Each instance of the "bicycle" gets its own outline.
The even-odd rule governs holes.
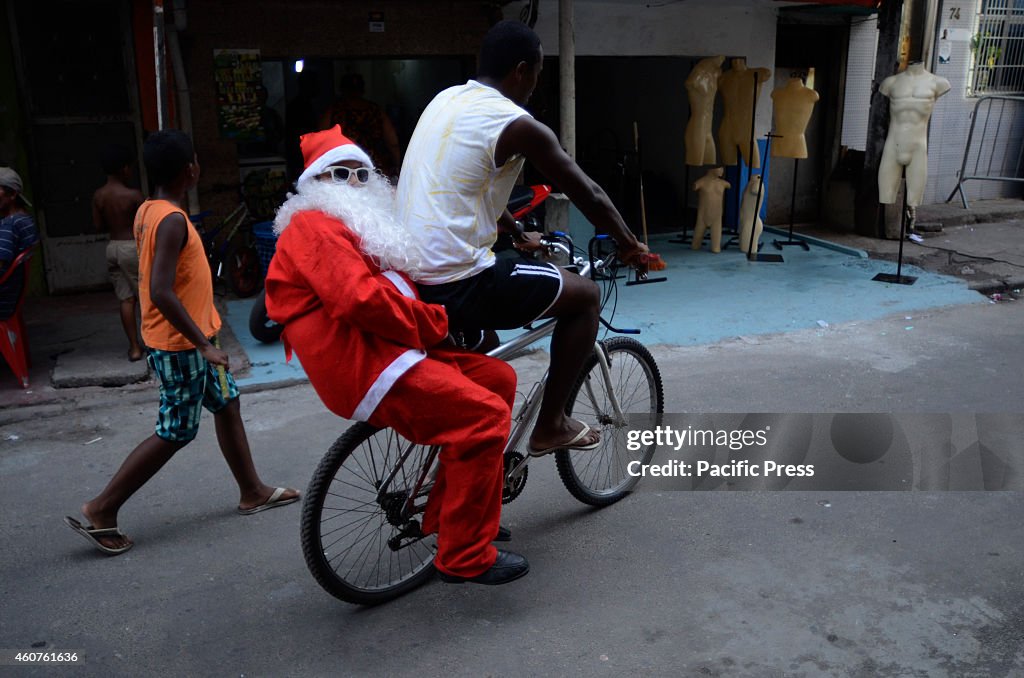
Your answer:
[[[214,227],[206,228],[204,223],[211,213],[207,210],[188,217],[199,231],[214,280],[223,278],[232,292],[237,296],[243,298],[253,296],[262,286],[259,257],[251,233],[249,211],[244,201]]]
[[[417,516],[424,510],[436,470],[439,449],[407,442],[391,429],[378,429],[366,423],[356,423],[341,435],[321,460],[305,494],[301,522],[301,542],[306,563],[317,582],[330,594],[349,603],[368,605],[384,603],[426,582],[433,574],[436,535],[423,535]],[[633,338],[617,337],[598,341],[571,391],[566,414],[587,420],[601,430],[601,445],[593,451],[560,450],[554,453],[558,473],[567,490],[582,503],[597,507],[609,506],[625,497],[639,480],[626,472],[629,461],[649,462],[655,451],[653,444],[630,453],[624,443],[630,415],[655,415],[663,412],[663,388],[659,368],[647,348]],[[538,414],[548,373],[531,387],[513,416],[512,430],[504,452],[503,505],[515,500],[525,488],[531,456],[523,451]],[[604,309],[616,290],[617,264],[614,254],[601,244],[613,241],[602,235],[591,241],[588,260],[574,256],[571,241],[561,233],[546,242],[548,253],[567,254],[582,275],[588,275],[604,285],[601,323],[612,332],[635,335],[639,330],[618,329],[603,317]],[[553,333],[555,320],[549,319],[495,348],[487,354],[504,360]]]

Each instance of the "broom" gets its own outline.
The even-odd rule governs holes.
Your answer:
[[[633,122],[635,148],[640,179],[639,187],[640,189],[640,202],[643,243],[648,246],[648,233],[646,217],[645,200],[642,176],[642,162],[640,152],[638,125],[636,121]],[[663,259],[656,253],[650,252],[642,258],[641,263],[646,264],[648,270],[655,271],[664,270],[667,266]]]

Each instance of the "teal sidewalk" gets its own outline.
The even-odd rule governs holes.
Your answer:
[[[667,282],[627,287],[618,281],[618,303],[613,322],[617,327],[641,329],[640,340],[649,345],[663,344],[684,345],[708,344],[735,337],[771,334],[882,317],[959,304],[988,303],[983,296],[970,290],[964,281],[904,265],[903,274],[919,277],[911,287],[872,281],[876,273],[895,273],[896,265],[885,261],[867,259],[863,252],[833,246],[787,247],[782,253],[784,263],[750,263],[734,246],[714,255],[705,248],[694,253],[688,245],[670,243],[668,235],[652,238],[650,247],[664,258],[669,268],[657,274],[668,278]],[[240,385],[263,384],[304,378],[296,357],[286,365],[281,343],[262,345],[253,338],[247,327],[252,300],[228,301],[226,319],[253,364],[249,376],[239,380]],[[762,252],[777,252],[770,242],[774,238],[785,239],[765,230]],[[907,331],[912,331],[913,318],[906,321]]]

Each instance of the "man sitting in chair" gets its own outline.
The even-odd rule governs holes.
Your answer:
[[[511,537],[499,524],[503,478],[503,451],[510,429],[510,411],[515,395],[516,376],[509,364],[483,355],[456,349],[449,337],[445,308],[420,301],[414,282],[421,265],[407,245],[410,236],[394,217],[394,195],[388,181],[375,172],[369,156],[335,127],[301,137],[305,168],[297,183],[297,190],[279,210],[274,227],[280,235],[266,281],[267,315],[284,326],[285,353],[296,352],[322,402],[335,414],[383,428],[387,426],[414,443],[440,446],[440,465],[423,518],[422,531],[439,535],[435,565],[443,580],[452,583],[504,584],[528,573],[529,565],[521,555],[496,549],[490,542]]]
[[[17,256],[38,242],[39,236],[33,217],[25,210],[32,205],[23,195],[23,185],[20,177],[12,168],[0,167],[0,277],[7,273],[7,269]],[[0,287],[0,319],[7,319],[14,313],[25,281],[22,274],[16,273]]]

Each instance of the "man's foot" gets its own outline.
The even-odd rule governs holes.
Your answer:
[[[539,426],[533,430],[529,444],[529,454],[535,457],[542,456],[561,449],[584,450],[590,450],[596,448],[600,443],[600,432],[583,423],[564,417],[562,428],[556,432],[542,431]]]
[[[144,356],[143,352],[141,348],[131,349],[128,352],[128,357],[131,362],[135,362],[141,360]]]
[[[529,565],[524,556],[511,552],[498,550],[495,563],[487,570],[481,574],[473,577],[462,577],[448,574],[438,571],[439,578],[446,583],[454,583],[459,584],[468,582],[486,585],[498,585],[508,583],[526,575],[529,570]]]
[[[251,497],[243,497],[238,506],[237,511],[243,515],[248,515],[290,504],[299,500],[301,494],[296,490],[282,487],[272,488],[264,485],[260,492]]]
[[[89,502],[81,507],[80,512],[87,522],[86,526],[71,517],[65,517],[64,522],[70,527],[89,541],[98,549],[107,554],[116,555],[124,552],[132,547],[133,541],[117,529],[117,515],[106,515],[99,511],[92,508]]]

